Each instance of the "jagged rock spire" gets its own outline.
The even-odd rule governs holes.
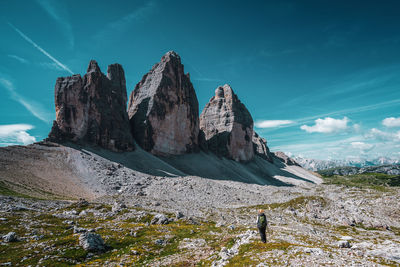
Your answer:
[[[215,91],[215,94],[206,105],[200,117],[200,124],[201,136],[204,136],[208,149],[218,155],[233,159],[237,161],[250,161],[254,156],[254,150],[252,141],[253,133],[253,120],[248,110],[240,101],[229,85],[219,86]]]
[[[70,77],[62,77],[57,79],[55,87],[55,95],[56,119],[53,124],[53,127],[49,135],[49,140],[59,142],[64,142],[68,141],[96,145],[116,151],[128,151],[134,149],[134,144],[129,125],[128,116],[126,110],[126,103],[127,97],[124,70],[120,64],[113,64],[108,67],[108,73],[107,77],[102,73],[96,61],[91,60],[86,73],[83,78],[79,75],[74,75]]]
[[[198,150],[198,135],[199,129],[198,106],[198,101],[192,84],[189,75],[184,73],[184,67],[181,62],[180,56],[171,50],[164,55],[159,63],[155,64],[151,70],[143,76],[142,80],[138,83],[130,95],[128,111],[132,132],[135,139],[140,146],[146,150],[158,155],[176,155]]]

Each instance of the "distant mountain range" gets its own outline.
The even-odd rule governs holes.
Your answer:
[[[359,168],[371,166],[394,165],[400,164],[400,159],[395,159],[387,157],[380,157],[372,160],[362,159],[337,160],[321,160],[306,158],[298,156],[294,156],[296,157],[292,157],[299,165],[306,169],[314,171],[324,170],[333,168],[342,167],[357,167]]]

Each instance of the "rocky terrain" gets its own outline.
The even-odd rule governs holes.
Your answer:
[[[86,74],[57,79],[55,89],[56,119],[48,138],[35,144],[0,148],[0,264],[4,266],[294,266],[375,266],[384,265],[395,266],[400,264],[400,193],[397,177],[383,175],[364,180],[359,177],[324,177],[306,170],[282,152],[270,153],[266,140],[254,132],[251,114],[229,85],[219,86],[199,117],[197,98],[189,74],[185,74],[179,55],[172,51],[165,54],[139,82],[130,96],[128,109],[124,71],[119,64],[110,64],[106,76],[100,70],[96,62],[91,60]],[[256,218],[258,209],[264,209],[268,219],[268,243],[259,242],[256,229]]]
[[[0,233],[3,237],[0,247],[0,261],[2,265],[19,266],[89,265],[94,266],[197,266],[302,266],[306,264],[312,266],[396,266],[400,264],[400,217],[398,200],[400,189],[390,188],[384,192],[362,188],[353,188],[331,185],[319,185],[288,187],[248,184],[229,181],[218,181],[197,177],[142,177],[137,175],[130,178],[131,185],[120,193],[118,188],[104,196],[90,201],[78,200],[43,200],[26,197],[2,186],[2,193],[9,196],[0,196]],[[269,221],[267,233],[268,240],[266,244],[260,242],[255,223],[258,208],[263,208]],[[115,163],[115,173],[122,172]]]
[[[376,188],[321,184],[322,179],[311,175],[298,166],[288,165],[281,161],[281,171],[296,173],[292,178],[280,178],[284,173],[274,176],[277,182],[287,181],[280,186],[202,177],[188,175],[172,167],[173,162],[179,167],[179,157],[169,163],[138,148],[134,151],[123,153],[129,162],[135,157],[136,166],[107,159],[119,153],[97,150],[87,150],[49,143],[26,146],[0,148],[0,162],[5,163],[0,169],[1,182],[0,187],[0,235],[4,236],[0,251],[0,263],[13,266],[25,266],[29,265],[50,266],[56,264],[72,265],[113,266],[128,265],[149,266],[269,266],[304,265],[361,266],[400,265],[400,224],[399,187]],[[265,245],[259,241],[255,225],[257,211],[260,207],[265,210],[269,222],[268,241]],[[149,160],[158,172],[144,169]],[[246,164],[225,160],[238,165],[243,170]],[[300,180],[296,186],[287,186],[295,180]],[[79,200],[82,196],[89,201]],[[57,176],[46,177],[50,173]]]

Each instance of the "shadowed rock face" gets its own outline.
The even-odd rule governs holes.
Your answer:
[[[254,156],[254,151],[252,139],[253,135],[253,120],[248,110],[240,101],[229,85],[225,85],[215,90],[215,95],[206,105],[200,117],[200,125],[201,135],[206,141],[208,149],[218,155],[233,159],[237,161],[250,161]]]
[[[92,60],[89,64],[87,71],[83,78],[79,75],[58,78],[55,87],[55,95],[56,117],[48,139],[52,141],[59,142],[69,141],[81,143],[87,143],[100,146],[115,151],[129,151],[134,149],[134,143],[130,130],[126,106],[127,97],[126,90],[126,83],[123,69],[121,65],[117,64],[109,65],[106,77],[100,70],[96,61]]]
[[[252,140],[255,154],[263,158],[272,163],[273,163],[273,158],[268,148],[266,139],[260,137],[254,130]]]
[[[189,75],[184,73],[184,67],[181,63],[179,55],[172,51],[165,54],[159,63],[155,64],[149,73],[145,74],[142,79],[136,86],[130,96],[128,110],[129,118],[133,135],[138,144],[147,151],[157,155],[178,155],[198,150],[198,135],[199,129],[198,106],[198,101],[192,84]]]

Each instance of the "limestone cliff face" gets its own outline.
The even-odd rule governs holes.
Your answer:
[[[230,86],[226,85],[219,87],[215,90],[215,94],[206,105],[200,117],[200,124],[201,136],[204,136],[208,149],[220,156],[223,156],[238,161],[250,161],[254,156],[254,151],[252,139],[253,135],[253,120],[248,110],[240,101]]]
[[[133,135],[137,143],[144,149],[156,155],[178,155],[198,150],[198,135],[199,131],[198,102],[193,86],[190,80],[189,74],[184,74],[184,67],[181,62],[179,55],[172,51],[167,53],[162,57],[160,62],[154,65],[150,72],[144,75],[142,79],[136,86],[129,99],[128,112],[130,122]]]
[[[267,160],[272,163],[273,163],[273,157],[267,145],[267,140],[261,137],[254,131],[253,134],[252,141],[255,154]]]
[[[288,156],[283,152],[279,151],[275,152],[274,151],[273,155],[275,158],[283,162],[288,165],[300,166],[296,161]]]
[[[48,139],[52,141],[61,142],[69,141],[81,143],[87,143],[100,146],[115,151],[129,151],[134,149],[134,144],[129,125],[128,116],[126,110],[126,104],[127,98],[125,76],[122,66],[118,64],[113,64],[108,67],[107,76],[102,73],[96,62],[97,61],[91,60],[87,72],[82,78],[79,74],[68,77],[57,78],[55,89],[55,95],[56,117]]]

